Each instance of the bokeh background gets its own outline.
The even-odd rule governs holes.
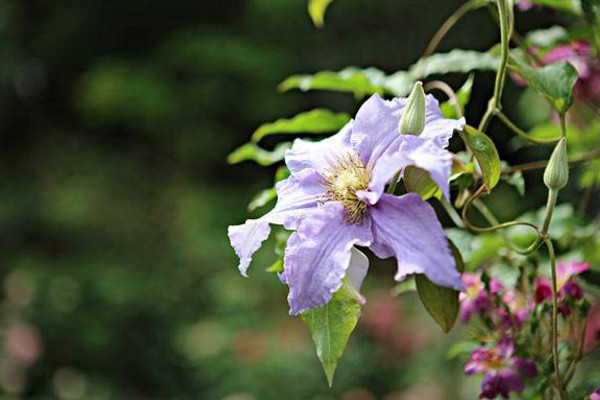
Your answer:
[[[0,391],[3,399],[57,399],[358,400],[452,399],[477,395],[478,379],[463,381],[460,361],[447,359],[449,344],[461,336],[461,329],[446,337],[428,317],[413,294],[393,297],[393,262],[375,262],[365,287],[369,301],[339,367],[333,389],[328,388],[305,326],[287,315],[286,291],[275,276],[263,270],[275,259],[268,249],[259,253],[248,280],[238,275],[236,258],[228,243],[226,227],[248,218],[246,206],[255,191],[270,186],[274,170],[249,163],[236,166],[226,165],[226,155],[244,142],[259,124],[321,106],[354,114],[360,102],[349,94],[277,92],[276,85],[291,74],[352,66],[376,66],[388,72],[407,67],[421,55],[430,37],[462,0],[341,0],[330,6],[325,29],[315,29],[306,12],[306,0],[58,0],[0,0],[0,344]],[[442,50],[459,47],[483,50],[496,43],[497,30],[489,14],[483,10],[467,17],[442,44]],[[510,216],[543,201],[545,192],[535,186],[539,176],[527,177],[531,196],[520,198],[513,189],[501,186],[499,216]],[[478,74],[468,116],[478,118],[493,85],[492,74]],[[549,27],[557,17],[552,13],[538,12],[518,16],[519,29]],[[509,84],[506,102],[510,112],[516,111],[519,88]],[[508,136],[495,124],[494,138],[504,153]],[[530,150],[517,153],[520,162],[536,157]],[[464,78],[450,76],[448,82],[458,86]]]

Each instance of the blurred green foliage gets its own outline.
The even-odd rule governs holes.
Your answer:
[[[226,235],[226,225],[243,221],[251,194],[271,184],[273,178],[256,165],[228,166],[224,158],[262,123],[323,106],[339,112],[354,112],[357,105],[351,95],[319,93],[277,95],[276,86],[291,74],[341,69],[348,65],[376,66],[390,73],[414,63],[437,28],[461,1],[428,1],[426,14],[421,0],[384,0],[367,4],[358,0],[335,1],[328,12],[327,27],[316,31],[307,14],[305,1],[271,0],[189,1],[83,1],[0,0],[0,277],[2,281],[0,385],[7,398],[64,399],[200,399],[255,400],[455,398],[476,394],[475,382],[458,385],[460,361],[445,358],[449,341],[416,305],[415,295],[389,296],[392,263],[375,264],[366,285],[369,302],[353,341],[339,368],[334,389],[328,390],[307,332],[299,320],[287,317],[284,286],[263,270],[275,260],[266,250],[258,256],[249,281],[239,276]],[[476,13],[442,45],[447,50],[454,46],[485,49],[494,43],[496,34],[486,13]],[[544,198],[535,194],[517,203],[518,193],[507,189],[500,216],[515,215]],[[485,73],[475,86],[470,113],[481,114],[493,76]],[[549,24],[555,16],[542,13],[519,23],[537,28]],[[508,149],[508,137],[496,137],[499,149]],[[536,157],[525,148],[519,161]]]

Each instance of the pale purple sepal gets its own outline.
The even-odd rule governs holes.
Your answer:
[[[351,251],[354,245],[369,246],[373,240],[368,219],[361,224],[347,224],[346,215],[342,204],[338,202],[330,202],[317,210],[303,220],[298,229],[288,240],[284,260],[284,279],[290,289],[288,297],[291,315],[296,315],[304,311],[326,304],[340,287],[350,263]]]
[[[276,189],[278,196],[278,200],[274,209],[259,219],[247,220],[243,225],[229,226],[228,231],[229,239],[240,260],[238,268],[243,276],[247,276],[247,271],[251,262],[253,254],[257,251],[268,237],[271,229],[270,224],[284,225],[288,229],[295,229],[300,221],[311,211],[317,208],[319,202],[325,190],[322,184],[322,176],[313,170],[304,170],[277,184]]]
[[[464,285],[458,272],[445,235],[432,207],[421,199],[418,194],[410,194],[400,197],[384,194],[376,205],[372,206],[370,210],[373,233],[373,244],[371,248],[378,257],[384,258],[394,255],[398,261],[398,269],[395,279],[401,281],[411,274],[424,274],[434,283],[460,290],[464,290]]]
[[[424,131],[419,136],[407,135],[401,135],[398,131],[398,126],[406,103],[406,99],[383,100],[377,95],[373,95],[359,110],[352,128],[351,141],[354,147],[365,163],[370,163],[373,167],[370,189],[376,193],[381,193],[385,184],[389,183],[396,172],[401,171],[408,165],[415,165],[429,172],[431,177],[440,187],[445,197],[449,199],[449,180],[451,172],[452,161],[451,154],[445,150],[454,131],[463,129],[465,124],[464,117],[458,120],[444,119],[440,111],[438,101],[431,95],[426,95],[426,119]]]
[[[285,152],[285,161],[286,165],[293,175],[300,171],[308,169],[321,172],[330,168],[341,158],[352,152],[352,148],[350,140],[353,125],[353,121],[349,121],[339,132],[332,136],[316,142],[299,139],[294,140],[292,147]]]

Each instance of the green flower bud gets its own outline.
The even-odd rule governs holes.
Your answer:
[[[569,173],[568,161],[567,156],[566,139],[562,138],[557,144],[551,156],[543,177],[545,185],[552,190],[559,190],[566,186],[568,181]]]
[[[404,109],[398,128],[401,134],[420,135],[423,131],[425,127],[425,117],[426,113],[425,94],[423,89],[422,82],[416,82],[412,91],[408,99],[407,105]]]

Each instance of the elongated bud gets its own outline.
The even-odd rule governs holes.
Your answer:
[[[557,144],[551,156],[543,177],[545,185],[550,189],[555,190],[559,190],[567,185],[569,173],[566,143],[566,139],[562,138]]]
[[[425,98],[425,94],[423,89],[422,82],[416,82],[412,91],[408,99],[407,105],[404,109],[398,128],[401,134],[420,135],[423,131],[425,127],[425,117],[426,113]]]

